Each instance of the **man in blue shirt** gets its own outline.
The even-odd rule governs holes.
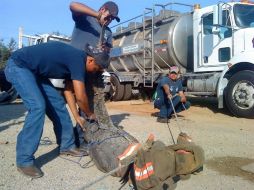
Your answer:
[[[178,77],[179,72],[179,68],[175,66],[170,67],[170,71],[169,75],[162,78],[158,84],[156,91],[157,95],[157,96],[154,102],[154,107],[160,109],[159,118],[158,116],[157,121],[163,123],[167,123],[169,118],[170,118],[174,110],[173,109],[171,102],[172,101],[174,108],[177,113],[184,110],[188,109],[190,107],[190,103],[187,101],[185,96],[183,92],[182,81]]]
[[[100,7],[99,11],[94,10],[84,4],[76,2],[72,2],[70,5],[70,9],[72,13],[72,17],[75,23],[75,26],[72,35],[71,45],[77,48],[82,49],[88,44],[94,47],[99,47],[109,52],[112,47],[112,33],[108,26],[114,18],[119,22],[120,20],[118,16],[118,7],[113,1],[108,1]],[[105,106],[104,93],[104,86],[102,78],[102,73],[97,73],[87,76],[87,89],[90,89],[87,91],[90,107],[92,110],[93,108],[98,118],[99,122],[109,126],[113,124],[108,114]],[[80,126],[78,124],[76,128],[77,130],[78,136],[76,144],[85,151],[86,146],[84,143],[84,134]],[[102,30],[104,30],[103,36],[101,36]]]
[[[6,78],[14,87],[22,99],[24,104],[28,111],[24,125],[17,138],[16,153],[16,159],[18,171],[30,177],[34,178],[43,177],[42,171],[34,165],[34,154],[38,148],[43,130],[45,116],[46,114],[53,123],[57,141],[59,146],[61,155],[81,156],[85,153],[77,149],[74,142],[73,126],[63,98],[50,82],[48,78],[64,79],[72,81],[77,102],[80,108],[86,115],[90,119],[96,119],[95,115],[90,109],[88,103],[87,96],[85,92],[85,74],[91,72],[97,72],[107,67],[109,63],[109,58],[108,54],[101,53],[95,54],[89,49],[87,50],[94,59],[88,58],[86,53],[71,46],[60,42],[50,42],[20,49],[13,53],[8,61],[5,71]]]

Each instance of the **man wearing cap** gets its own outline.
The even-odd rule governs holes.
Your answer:
[[[84,4],[76,2],[72,2],[70,5],[70,9],[72,13],[72,17],[75,23],[72,35],[71,45],[79,49],[82,49],[88,44],[94,47],[98,47],[103,49],[109,52],[112,47],[112,33],[108,26],[114,19],[119,22],[120,20],[118,16],[118,7],[115,3],[111,1],[107,1],[96,11]],[[90,107],[92,110],[93,108],[98,118],[99,122],[105,124],[103,125],[111,126],[113,125],[105,106],[104,95],[104,86],[102,78],[102,73],[96,73],[87,77],[87,91]],[[81,144],[84,142],[84,134],[80,126],[76,127],[78,134],[79,138],[75,139],[77,140],[76,144],[82,148],[86,149],[85,144]],[[102,32],[104,29],[104,34],[100,41],[100,36]]]
[[[173,112],[172,103],[174,106],[174,110],[178,113],[189,108],[191,104],[187,101],[185,96],[183,92],[182,82],[178,75],[179,75],[179,68],[175,66],[171,66],[168,76],[163,77],[158,84],[156,91],[157,95],[157,96],[154,102],[154,107],[160,109],[159,116],[156,121],[163,123],[167,123]]]
[[[25,106],[28,111],[24,125],[17,138],[16,151],[16,157],[17,169],[23,174],[32,178],[38,178],[43,176],[42,171],[34,165],[34,154],[38,148],[43,130],[45,115],[53,122],[57,141],[59,146],[61,155],[68,155],[80,157],[85,153],[75,147],[73,128],[71,120],[65,105],[65,102],[63,98],[50,82],[48,78],[64,79],[72,81],[77,102],[81,110],[86,114],[89,119],[96,119],[95,114],[90,110],[85,89],[84,79],[87,72],[97,72],[107,67],[109,63],[109,56],[102,53],[96,54],[90,54],[95,57],[95,61],[87,61],[87,54],[83,51],[66,44],[59,42],[50,42],[20,49],[13,53],[7,63],[5,70],[5,74],[8,81],[11,82],[21,97]]]

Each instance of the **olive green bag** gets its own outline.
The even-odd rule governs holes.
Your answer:
[[[169,181],[168,182],[167,179],[175,175],[175,153],[172,149],[168,149],[163,143],[159,141],[154,141],[146,150],[141,148],[138,152],[134,164],[135,178],[136,184],[138,189],[142,190],[147,189],[161,190],[161,187],[162,183],[163,183],[167,181],[169,187],[171,180]]]
[[[168,148],[175,151],[176,169],[175,171],[176,175],[185,175],[190,174],[194,172],[199,170],[203,166],[204,162],[204,152],[202,148],[198,146],[193,143],[186,143],[182,144],[179,144],[168,146]]]
[[[199,171],[202,167],[204,162],[204,153],[201,147],[198,146],[191,142],[183,143],[167,146],[159,141],[154,141],[146,144],[146,148],[141,148],[138,152],[134,162],[135,182],[138,190],[148,190],[174,189],[176,186],[176,179],[180,180],[179,179],[183,176]],[[175,177],[178,176],[178,178]]]

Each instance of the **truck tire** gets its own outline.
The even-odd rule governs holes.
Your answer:
[[[18,96],[18,94],[14,87],[12,87],[6,91],[0,91],[0,105],[7,104],[8,104],[16,100]]]
[[[124,93],[124,85],[122,85],[116,76],[112,75],[110,80],[111,84],[111,93],[112,93],[111,97],[113,98],[110,98],[114,101],[119,101],[123,99]]]
[[[0,102],[1,106],[3,104],[7,104],[12,102],[16,100],[18,96],[18,94],[14,87],[13,88],[12,84],[7,81],[3,70],[0,70]]]
[[[132,85],[128,83],[127,82],[124,86],[124,91],[123,100],[129,100],[131,98],[132,94]]]
[[[246,71],[241,71],[235,74],[230,80],[227,86],[226,94],[225,99],[226,97],[226,103],[228,108],[235,116],[240,117],[250,118],[254,118],[254,72],[245,70]]]

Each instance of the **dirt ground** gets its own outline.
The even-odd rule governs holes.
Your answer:
[[[205,152],[206,161],[204,167],[204,171],[197,175],[192,175],[190,179],[177,182],[177,190],[201,190],[205,189],[212,190],[236,190],[240,189],[247,190],[254,190],[254,156],[253,152],[254,142],[254,120],[234,117],[227,111],[218,109],[215,99],[207,98],[198,99],[196,98],[191,98],[192,107],[188,110],[179,114],[177,123],[175,118],[171,119],[169,125],[157,123],[155,115],[158,110],[153,108],[152,103],[148,101],[136,100],[121,102],[107,102],[106,106],[114,124],[122,127],[141,142],[144,142],[150,133],[153,133],[157,139],[162,141],[166,144],[171,144],[173,143],[169,130],[169,126],[172,131],[175,140],[180,131],[186,132],[193,138],[194,142],[202,147]],[[22,103],[16,103],[9,105],[0,105],[0,190],[27,189],[54,189],[58,190],[63,189],[78,189],[91,182],[104,174],[98,170],[90,161],[89,157],[82,158],[81,160],[77,159],[59,157],[51,122],[47,119],[45,123],[44,131],[41,144],[35,155],[37,163],[45,173],[45,177],[35,180],[31,180],[21,175],[16,171],[15,160],[15,154],[16,138],[18,133],[22,127],[26,112]],[[120,189],[119,179],[109,176],[88,189],[110,190]],[[129,189],[126,185],[122,190]]]

